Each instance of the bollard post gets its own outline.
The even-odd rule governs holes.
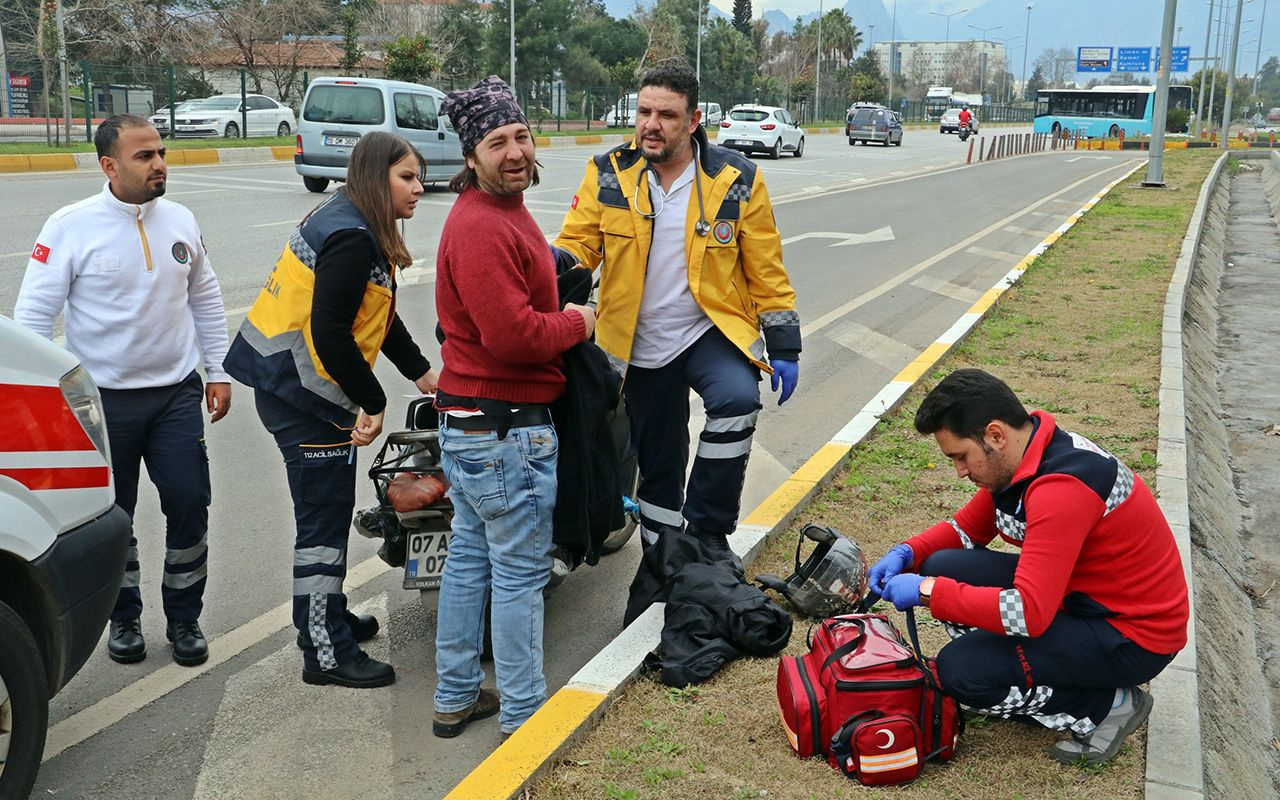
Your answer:
[[[998,137],[993,136],[987,155],[986,160],[992,160],[995,158],[996,148]]]
[[[966,159],[966,164],[971,164],[975,141],[972,137],[969,142],[968,152]]]
[[[1024,153],[1031,153],[1031,134],[1024,134]]]

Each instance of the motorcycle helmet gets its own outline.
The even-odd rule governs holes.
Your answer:
[[[797,544],[795,560],[795,573],[785,579],[769,574],[757,576],[756,582],[783,595],[798,612],[817,618],[824,618],[858,612],[867,591],[868,569],[865,557],[858,544],[831,528],[810,523],[803,527]],[[802,565],[800,559],[801,549],[806,538],[818,544]]]

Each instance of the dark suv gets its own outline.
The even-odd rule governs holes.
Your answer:
[[[848,113],[846,121],[846,135],[851,146],[859,142],[878,142],[885,146],[892,144],[900,147],[902,143],[903,131],[900,116],[883,105],[855,105]]]

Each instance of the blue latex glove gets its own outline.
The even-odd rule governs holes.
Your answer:
[[[892,603],[897,610],[906,611],[920,604],[920,585],[926,577],[913,573],[906,573],[897,575],[888,581],[882,597]]]
[[[798,361],[771,359],[770,364],[773,370],[771,377],[771,386],[773,391],[778,391],[781,382],[782,391],[778,401],[779,406],[786,402],[792,395],[798,383],[799,371]]]
[[[904,543],[893,546],[871,569],[869,573],[869,586],[876,594],[885,597],[886,585],[889,580],[898,575],[910,565],[914,559],[914,555],[909,545]]]

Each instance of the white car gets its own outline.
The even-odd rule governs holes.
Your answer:
[[[177,138],[224,136],[228,138],[239,138],[244,132],[248,136],[289,136],[296,128],[296,119],[291,109],[266,96],[251,94],[245,96],[243,107],[239,95],[218,95],[194,102],[193,106],[175,117],[176,133]]]
[[[123,581],[131,532],[130,518],[114,501],[108,438],[99,391],[92,379],[69,352],[0,315],[0,403],[8,427],[0,440],[0,798],[27,798],[40,766],[47,736],[49,699],[77,673],[99,642]]]
[[[804,131],[785,108],[747,104],[734,106],[729,112],[727,118],[721,121],[718,142],[722,146],[748,153],[757,152],[767,153],[776,160],[784,151],[798,158],[803,155],[805,139]]]
[[[148,119],[160,134],[162,138],[169,135],[170,115],[170,106],[165,106],[157,109]],[[174,117],[191,109],[191,107],[200,100],[187,100],[179,103],[174,110]]]

